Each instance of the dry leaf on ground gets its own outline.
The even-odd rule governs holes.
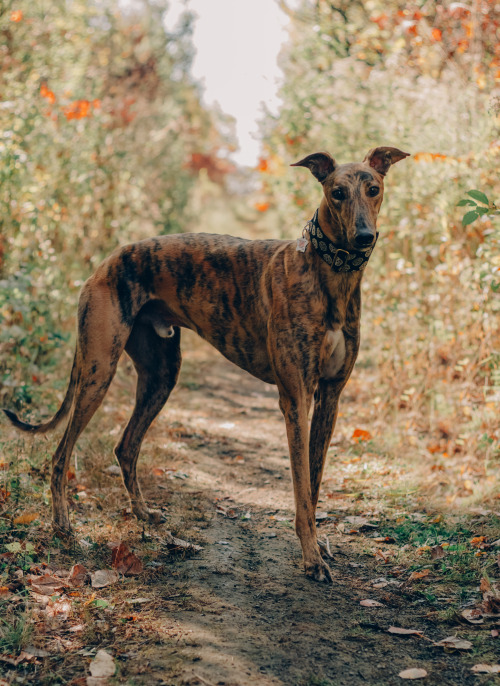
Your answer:
[[[192,552],[198,552],[202,550],[202,546],[197,545],[183,540],[173,536],[170,532],[166,538],[165,543],[168,548],[172,550],[181,549]]]
[[[490,581],[486,578],[482,576],[480,583],[480,592],[484,593],[490,591],[491,591],[491,585]]]
[[[140,559],[135,554],[130,551],[125,543],[121,542],[117,547],[113,548],[112,553],[112,567],[122,574],[127,575],[136,575],[142,573],[143,569],[143,565]]]
[[[49,600],[44,609],[45,614],[49,617],[57,618],[58,620],[62,620],[67,619],[71,612],[72,608],[71,603],[68,599],[62,598],[58,598],[54,600],[50,599]]]
[[[385,606],[381,603],[375,600],[370,599],[360,600],[360,605],[364,607],[383,607]]]
[[[101,588],[117,582],[119,578],[118,573],[114,570],[98,570],[95,572],[91,573],[91,583],[92,587],[97,588]]]
[[[424,678],[429,675],[426,670],[422,668],[409,668],[402,671],[398,674],[399,678],[413,680]]]
[[[79,564],[75,564],[71,569],[68,576],[68,581],[72,586],[77,587],[82,587],[88,574],[87,569],[83,565]]]
[[[116,669],[113,657],[104,650],[100,649],[97,653],[93,661],[90,663],[89,670],[93,678],[97,681],[97,679],[103,679],[114,676]],[[91,685],[96,682],[90,681]],[[90,683],[88,679],[86,683]]]
[[[475,673],[485,673],[496,674],[500,673],[500,664],[493,665],[481,664],[476,664],[470,669]]]
[[[425,569],[419,572],[416,571],[411,573],[408,579],[408,581],[413,581],[421,579],[426,577],[430,575],[430,571],[429,569]]]
[[[27,579],[31,586],[32,590],[41,595],[51,596],[60,591],[68,586],[65,580],[46,574],[42,576],[36,576],[30,575]]]
[[[483,615],[482,611],[478,608],[473,608],[471,609],[466,609],[461,612],[461,616],[467,621],[472,624],[480,624],[484,623]]]
[[[415,635],[422,636],[424,632],[420,631],[411,629],[407,629],[398,627],[391,626],[390,628],[389,626],[388,632],[393,634],[400,635]]]
[[[436,559],[440,559],[444,557],[446,553],[441,545],[436,545],[431,548],[431,559],[435,560]]]
[[[472,644],[469,640],[461,639],[455,636],[450,636],[452,637],[447,637],[438,642],[432,644],[437,647],[442,647],[446,649],[459,650],[468,650],[472,648]]]

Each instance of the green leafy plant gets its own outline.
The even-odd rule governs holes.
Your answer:
[[[462,225],[465,226],[471,224],[482,216],[500,214],[500,211],[493,202],[490,201],[486,194],[478,190],[471,190],[466,193],[470,198],[465,198],[459,201],[458,206],[468,206],[472,208],[462,217]]]

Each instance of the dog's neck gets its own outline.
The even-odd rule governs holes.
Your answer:
[[[347,313],[346,309],[353,296],[358,294],[355,298],[357,303],[355,307],[359,318],[360,295],[360,285],[364,270],[335,271],[329,263],[321,256],[320,252],[311,245],[311,249],[315,257],[318,269],[322,277],[323,286],[330,298],[342,312],[338,311],[342,320]],[[352,255],[353,251],[344,242],[339,240],[339,229],[332,225],[333,219],[325,199],[323,199],[318,210],[317,222],[321,230],[334,247],[343,250]]]

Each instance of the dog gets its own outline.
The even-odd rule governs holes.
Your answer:
[[[319,208],[298,240],[247,240],[221,235],[179,233],[147,239],[116,249],[84,284],[79,300],[77,342],[68,388],[61,406],[51,420],[37,425],[25,423],[9,410],[3,410],[13,425],[24,432],[45,433],[69,416],[63,436],[52,459],[51,490],[54,528],[62,533],[71,531],[66,487],[68,466],[75,442],[103,400],[124,349],[132,360],[138,374],[135,408],[115,451],[135,516],[158,523],[159,514],[146,506],[137,480],[136,467],[141,444],[149,425],[162,409],[176,383],[181,365],[180,328],[191,328],[234,363],[261,380],[277,386],[288,439],[295,504],[295,528],[301,544],[306,576],[318,581],[331,581],[331,573],[316,537],[315,512],[325,459],[337,417],[339,397],[353,369],[359,347],[362,274],[377,240],[376,223],[384,193],[384,177],[391,166],[409,155],[394,147],[378,147],[370,151],[361,163],[338,164],[326,151],[312,154],[290,166],[307,168],[322,185],[323,195]],[[314,397],[314,408],[309,431],[308,416]]]

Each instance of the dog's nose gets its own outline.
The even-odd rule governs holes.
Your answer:
[[[357,232],[355,237],[355,241],[356,247],[363,248],[367,247],[371,245],[375,237],[374,233],[368,229],[364,229]]]

